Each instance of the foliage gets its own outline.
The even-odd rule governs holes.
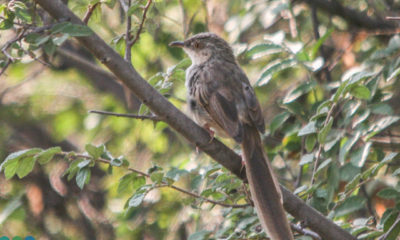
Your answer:
[[[389,32],[351,32],[352,27],[360,27],[347,19],[318,12],[316,21],[310,13],[312,6],[283,0],[247,1],[222,1],[219,11],[226,20],[218,25],[209,10],[218,9],[214,1],[134,1],[127,7],[114,0],[67,1],[69,8],[82,19],[92,8],[88,26],[73,24],[67,21],[53,22],[33,0],[0,1],[0,28],[2,52],[0,66],[6,72],[0,86],[0,171],[5,174],[0,177],[0,224],[8,235],[30,235],[66,239],[93,239],[107,233],[110,239],[266,239],[251,203],[246,184],[188,144],[164,122],[152,119],[153,114],[147,107],[128,95],[121,97],[123,90],[104,86],[95,81],[107,74],[98,66],[90,68],[101,75],[93,75],[82,66],[97,64],[72,39],[97,33],[121,55],[126,55],[126,16],[132,17],[132,27],[128,32],[139,39],[132,47],[130,61],[149,83],[178,108],[185,109],[185,70],[191,63],[180,50],[168,48],[169,42],[206,29],[217,31],[231,43],[238,60],[253,83],[263,108],[269,129],[264,136],[265,149],[281,183],[321,213],[360,239],[396,239],[399,234],[399,214],[400,192],[398,177],[400,173],[398,154],[399,95],[398,88],[400,36]],[[359,11],[366,10],[377,15],[387,15],[383,3],[340,1]],[[116,112],[131,111],[150,118],[146,120],[120,118],[86,113],[93,108]],[[70,65],[64,51],[76,51],[84,61]],[[295,239],[311,239],[302,233],[298,233]],[[316,29],[321,33],[316,39],[311,33]],[[224,140],[227,145],[237,148],[230,140]],[[149,14],[145,20],[143,15],[147,5]],[[289,217],[293,224],[303,220]],[[30,225],[32,219],[39,223]]]

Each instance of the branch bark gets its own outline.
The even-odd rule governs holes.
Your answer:
[[[210,136],[204,129],[200,127],[174,106],[142,78],[131,65],[127,62],[97,35],[94,34],[87,37],[80,37],[76,39],[90,51],[104,64],[145,104],[158,116],[164,119],[165,122],[192,143],[198,147],[234,174],[244,180],[245,177],[241,168],[241,157],[219,141],[214,139],[210,142]],[[352,235],[338,226],[315,210],[285,188],[282,187],[284,206],[287,211],[296,218],[305,221],[310,228],[317,233],[324,239],[356,239]],[[79,24],[84,23],[76,16],[59,0],[34,0],[53,17],[58,20],[63,19],[69,19],[72,23]]]
[[[351,8],[343,6],[339,1],[335,0],[301,0],[308,4],[308,5],[317,7],[324,11],[341,17],[351,24],[359,27],[371,30],[394,29],[399,26],[395,22],[391,21],[387,21],[383,19],[377,18],[370,18],[367,14],[363,13]]]

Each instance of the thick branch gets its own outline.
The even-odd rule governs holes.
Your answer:
[[[362,12],[343,6],[339,1],[335,0],[302,0],[311,6],[315,6],[328,13],[339,16],[345,19],[349,23],[356,26],[367,29],[393,29],[398,26],[395,22],[391,21],[386,21],[382,19],[378,18],[372,18]]]
[[[243,179],[246,179],[241,170],[241,157],[234,152],[219,141],[214,138],[210,143],[210,136],[204,129],[200,127],[175,107],[141,77],[131,65],[127,62],[98,36],[94,34],[90,36],[77,38],[78,41],[87,48],[118,77],[132,92],[158,116],[162,117],[168,124],[188,140],[194,144],[233,173]],[[287,211],[296,218],[305,221],[312,230],[316,232],[324,239],[355,239],[354,237],[315,210],[306,204],[300,199],[284,188],[282,188],[284,206]],[[78,24],[83,24],[81,20],[74,15],[60,0],[36,0],[37,3],[56,19],[70,19],[71,22]]]

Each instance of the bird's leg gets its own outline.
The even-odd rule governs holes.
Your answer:
[[[203,127],[209,134],[211,139],[210,139],[209,143],[211,143],[213,141],[215,133],[212,129],[211,131],[210,125],[207,123],[203,125]]]

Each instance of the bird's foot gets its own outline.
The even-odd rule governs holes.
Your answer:
[[[209,125],[207,124],[206,123],[203,127],[209,134],[210,135],[210,139],[209,143],[211,143],[213,141],[215,134],[216,133],[212,130],[211,129]]]

